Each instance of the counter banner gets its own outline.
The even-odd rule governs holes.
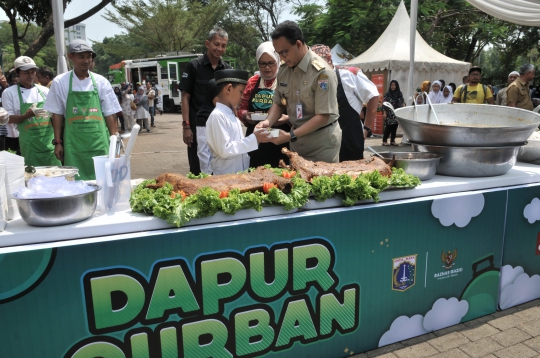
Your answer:
[[[127,237],[80,241],[71,245],[38,250],[7,253],[0,256],[0,343],[3,357],[128,358],[267,357],[345,357],[429,332],[494,312],[497,306],[499,274],[505,218],[506,190],[431,200],[400,201],[390,205],[369,205],[240,222],[230,225],[212,225],[134,234]]]
[[[509,191],[507,225],[505,236],[503,260],[501,271],[499,308],[505,309],[536,299],[540,298],[540,187],[535,186]]]

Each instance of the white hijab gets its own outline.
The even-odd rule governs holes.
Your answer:
[[[436,80],[436,82],[435,80],[431,86],[431,90],[432,89],[429,93],[429,100],[430,98],[432,104],[442,103],[446,103],[444,101],[444,97],[442,91],[442,85],[440,81]],[[436,94],[433,90],[433,85],[436,85],[434,84],[438,84],[440,88],[440,89]]]
[[[280,63],[279,56],[275,51],[275,50],[271,41],[268,41],[263,43],[257,48],[256,53],[256,61],[258,62],[261,56],[265,53],[269,54],[270,56],[274,58],[276,62],[278,67],[279,67]],[[264,78],[265,80],[269,80],[274,78],[278,75],[276,70],[276,75],[271,78]]]
[[[444,92],[442,95],[443,102],[440,103],[450,103],[452,102],[453,94],[453,90],[451,86],[447,86],[442,90],[439,92],[443,92],[445,88],[449,90],[449,95],[448,97],[444,97]]]

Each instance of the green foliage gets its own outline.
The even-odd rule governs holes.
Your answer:
[[[174,0],[158,0],[146,2],[142,1],[135,2],[128,0],[119,0],[112,4],[118,14],[107,10],[103,17],[113,23],[128,31],[134,41],[149,52],[166,52],[190,49],[197,44],[201,36],[205,36],[224,14],[226,5],[222,0],[210,0],[207,5],[198,1]]]
[[[0,44],[2,45],[3,59],[3,68],[6,72],[13,67],[13,63],[16,57],[14,47],[12,36],[12,31],[9,23],[5,22],[0,24]],[[33,59],[38,67],[50,67],[56,73],[56,67],[57,55],[54,38],[49,38],[46,44]],[[30,24],[23,39],[18,42],[23,53],[41,32],[41,27],[34,24]],[[27,24],[21,22],[17,22],[17,27],[20,34],[24,33],[27,26]]]
[[[454,59],[484,65],[490,68],[483,76],[483,83],[506,81],[507,74],[524,63],[531,61],[530,50],[537,48],[540,43],[540,28],[521,26],[497,19],[480,11],[464,0],[419,0],[417,29],[428,44],[438,51]],[[295,14],[301,17],[299,23],[309,44],[323,43],[331,47],[338,43],[354,55],[359,55],[371,47],[388,26],[401,0],[328,0],[325,7],[315,4],[302,5],[295,8]],[[491,65],[481,59],[484,48],[495,53],[491,56],[486,56],[485,60],[491,59]],[[405,0],[405,5],[409,13],[410,7],[410,0]]]
[[[116,35],[113,37],[105,37],[102,42],[93,42],[93,49],[97,55],[95,61],[96,65],[94,71],[103,75],[107,74],[111,65],[115,64],[127,59],[143,58],[147,57],[148,49],[143,46],[130,34],[124,35]]]
[[[155,180],[147,180],[136,187],[130,198],[130,205],[133,212],[138,212],[156,216],[180,228],[192,219],[213,216],[220,210],[229,215],[233,215],[240,210],[247,209],[262,210],[264,205],[278,205],[283,206],[285,210],[291,210],[304,206],[307,202],[310,191],[310,184],[299,178],[292,178],[293,187],[289,195],[276,188],[272,188],[267,195],[261,192],[248,192],[242,193],[237,189],[230,190],[227,197],[221,199],[219,192],[209,187],[204,187],[194,194],[187,197],[182,202],[182,195],[173,195],[173,186],[167,182],[162,188],[156,189],[145,188],[149,184],[155,184]]]

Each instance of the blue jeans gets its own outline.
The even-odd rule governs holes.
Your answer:
[[[149,110],[151,121],[151,126],[154,126],[155,107],[156,106],[149,106]]]

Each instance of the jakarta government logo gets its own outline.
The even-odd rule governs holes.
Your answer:
[[[401,292],[405,291],[411,287],[415,285],[416,269],[416,264],[417,254],[393,259],[392,290],[401,291]]]

